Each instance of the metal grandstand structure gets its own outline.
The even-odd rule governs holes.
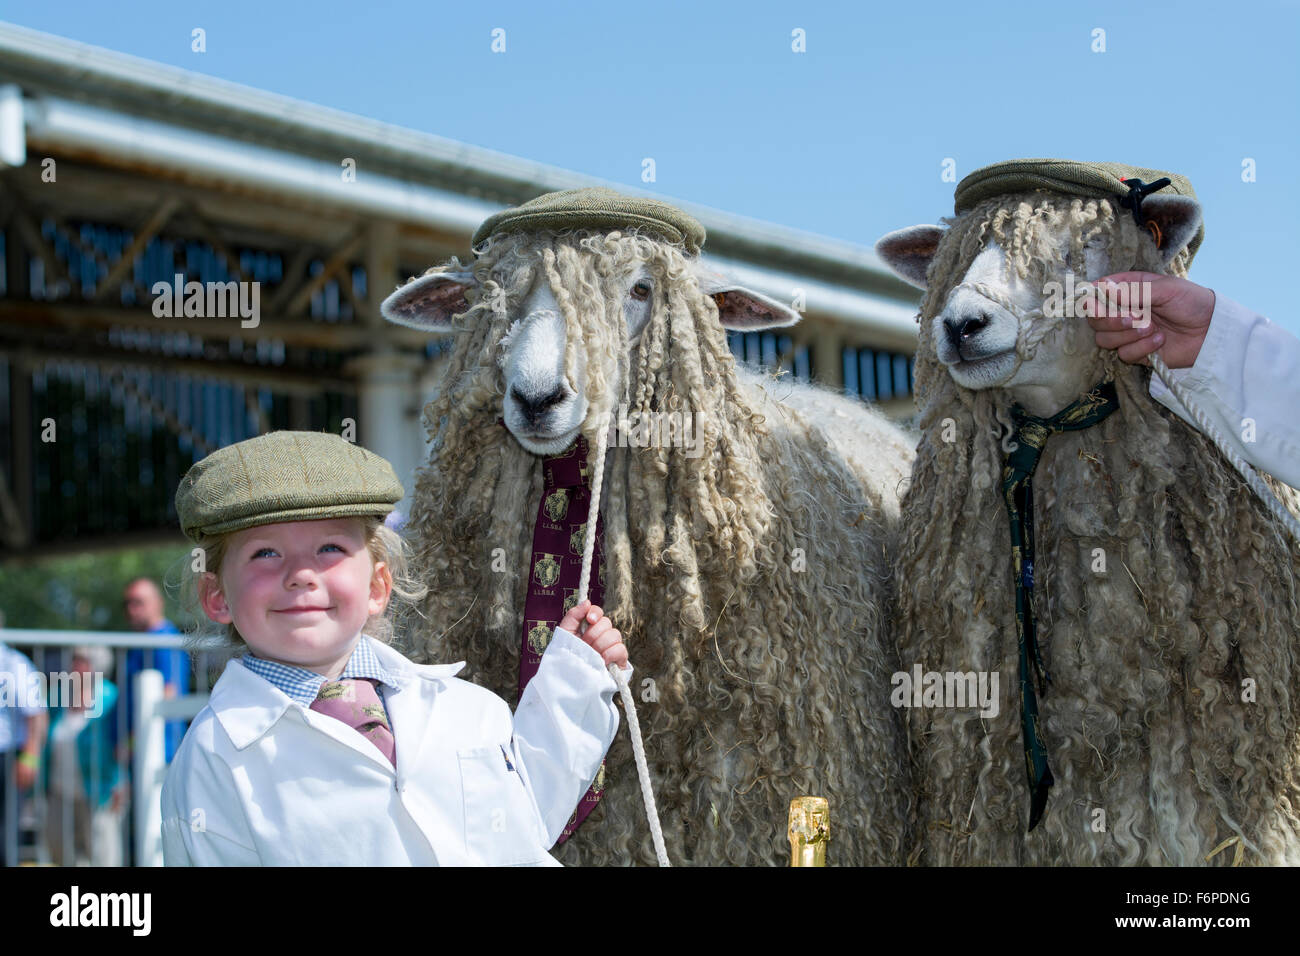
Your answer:
[[[426,447],[419,411],[436,388],[443,342],[381,320],[377,303],[403,280],[452,254],[466,255],[472,230],[490,213],[550,190],[599,185],[640,193],[630,185],[611,183],[14,26],[0,24],[0,500],[0,557],[181,541],[171,499],[180,477],[195,459],[228,443],[276,428],[340,430],[353,419],[356,440],[391,460],[407,488]],[[845,387],[900,417],[910,416],[916,293],[890,275],[868,249],[680,202],[708,228],[706,255],[716,267],[783,301],[802,291],[806,319],[786,334],[732,335],[732,348],[740,358]],[[179,275],[189,282],[260,282],[260,324],[246,329],[238,317],[159,316],[152,288]]]

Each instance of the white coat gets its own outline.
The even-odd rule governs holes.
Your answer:
[[[1217,293],[1207,335],[1192,368],[1170,370],[1175,381],[1186,387],[1232,449],[1246,461],[1292,487],[1300,488],[1300,421],[1294,413],[1300,386],[1300,340],[1266,318]],[[1154,372],[1149,383],[1151,396],[1197,428],[1190,414]]]
[[[618,688],[598,653],[573,634],[558,627],[513,716],[506,703],[488,690],[454,677],[464,664],[416,665],[391,647],[372,641],[376,654],[401,687],[383,691],[395,739],[396,769],[369,740],[339,720],[308,709],[235,660],[229,661],[203,710],[195,717],[168,771],[162,791],[164,865],[560,865],[549,853],[596,773],[618,727],[619,713],[612,700]]]

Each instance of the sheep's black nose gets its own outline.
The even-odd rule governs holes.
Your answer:
[[[511,394],[518,404],[527,421],[531,424],[536,424],[540,417],[551,408],[565,399],[565,393],[563,386],[558,386],[549,394],[540,398],[531,398],[525,395],[516,387],[511,386]]]
[[[945,333],[949,341],[955,349],[959,349],[964,342],[989,325],[991,320],[987,313],[980,313],[979,315],[944,320]]]

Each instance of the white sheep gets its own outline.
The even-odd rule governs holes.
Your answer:
[[[1149,396],[1150,369],[1121,363],[1114,352],[1099,349],[1067,292],[1078,282],[1129,269],[1183,275],[1200,234],[1200,207],[1192,196],[1156,192],[1142,202],[1143,224],[1116,200],[1041,189],[988,195],[940,226],[919,226],[889,234],[876,247],[901,276],[925,289],[916,372],[922,439],[903,507],[896,628],[903,669],[1000,674],[1000,713],[982,718],[973,708],[923,707],[908,711],[918,791],[917,856],[928,864],[1093,864],[1300,863],[1300,781],[1297,764],[1300,701],[1300,550],[1212,443]],[[1050,684],[1038,700],[1040,734],[1053,784],[1038,827],[1027,833],[1031,750],[1021,726],[1020,668],[1010,510],[1004,497],[1004,466],[1026,440],[1036,447],[1046,437],[1032,480],[1035,560],[1020,567]],[[1097,410],[1106,379],[1115,387],[1119,407],[1094,425],[1056,434],[1013,429],[1012,404],[1044,419],[1081,400],[1075,411]],[[1297,511],[1292,490],[1271,482]]]
[[[528,562],[544,457],[563,451],[582,433],[594,448],[596,431],[625,405],[631,417],[683,412],[698,426],[694,446],[610,442],[603,481],[605,608],[625,636],[636,671],[641,719],[670,857],[675,864],[787,863],[786,816],[791,798],[806,794],[829,797],[833,828],[832,863],[896,863],[904,860],[910,799],[901,716],[886,703],[896,660],[883,615],[900,481],[907,475],[913,445],[900,429],[856,399],[743,371],[728,350],[724,328],[751,330],[792,324],[800,317],[788,306],[704,272],[694,250],[642,227],[496,232],[468,265],[453,260],[404,285],[383,304],[388,319],[436,332],[457,331],[442,390],[425,412],[433,449],[417,480],[409,529],[430,579],[422,650],[432,659],[468,659],[475,679],[508,698],[515,694]],[[568,863],[653,862],[629,748],[621,734],[608,755],[601,802],[556,855]]]

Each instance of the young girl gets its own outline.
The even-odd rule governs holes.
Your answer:
[[[386,643],[392,627],[385,615],[391,594],[412,601],[424,590],[407,578],[403,542],[382,520],[404,493],[387,461],[332,434],[285,431],[239,442],[196,462],[181,482],[176,502],[182,528],[197,544],[192,583],[206,617],[224,627],[231,648],[244,656],[229,661],[169,767],[162,791],[164,861],[168,865],[559,865],[549,852],[596,773],[617,729],[616,684],[605,667],[615,662],[629,669],[621,637],[600,609],[586,602],[566,612],[513,716],[504,702],[489,691],[454,677],[464,664],[416,665]]]

